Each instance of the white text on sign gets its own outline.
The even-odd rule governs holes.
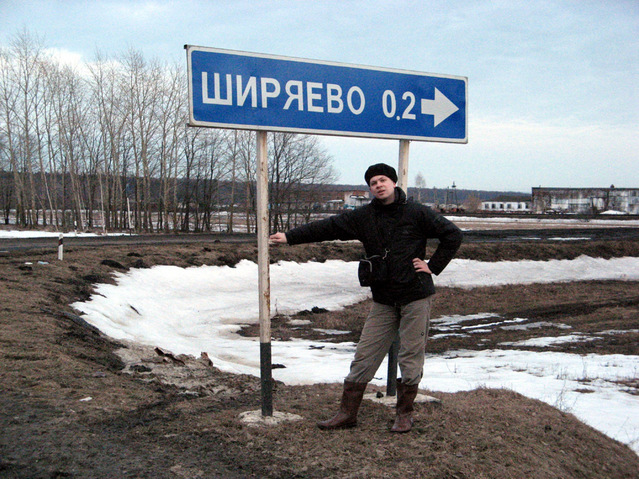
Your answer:
[[[349,88],[344,99],[342,86],[336,84],[294,80],[288,80],[284,86],[286,100],[283,110],[295,109],[309,112],[339,114],[343,112],[345,105],[352,114],[359,115],[365,110],[366,98],[362,88],[353,85]],[[220,73],[213,73],[213,97],[209,96],[208,72],[202,72],[202,98],[204,104],[235,106],[243,107],[248,99],[252,108],[258,108],[258,83],[259,87],[260,108],[268,109],[269,99],[276,99],[282,94],[281,83],[275,78],[250,76],[246,81],[242,75],[235,75],[235,83],[231,74],[225,74],[225,92],[223,96]],[[392,90],[385,90],[380,101],[384,117],[400,120],[416,120],[414,109],[417,103],[415,95],[407,90],[401,97],[405,104],[401,108],[401,115],[397,115],[397,102],[395,94]],[[459,109],[435,87],[435,96],[433,100],[421,98],[421,108],[419,112],[425,115],[432,115],[435,127]]]
[[[283,108],[288,111],[293,105],[299,111],[307,111],[320,113],[324,112],[338,114],[344,111],[343,89],[339,85],[327,83],[326,85],[318,82],[304,82],[296,80],[288,80],[284,87],[287,98]],[[208,77],[208,72],[202,72],[202,95],[204,104],[244,106],[248,98],[252,107],[257,109],[258,103],[258,78],[253,76],[244,81],[241,75],[235,75],[235,104],[233,100],[233,79],[231,74],[225,74],[226,92],[223,98],[219,72],[213,74],[213,96],[209,98]],[[259,81],[259,89],[261,100],[261,108],[268,108],[269,99],[279,97],[282,90],[279,80],[263,77]],[[359,115],[365,109],[365,95],[361,88],[353,86],[347,90],[346,99],[346,106],[352,114]]]

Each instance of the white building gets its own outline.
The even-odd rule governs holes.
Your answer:
[[[515,196],[503,195],[487,201],[483,201],[481,204],[481,211],[503,212],[520,213],[527,213],[531,211],[531,198],[527,196]]]
[[[352,209],[361,206],[370,202],[369,190],[351,190],[336,191],[330,192],[328,194],[330,198],[324,202],[324,208],[329,210],[348,209]]]
[[[369,203],[371,199],[368,191],[362,190],[354,190],[356,191],[345,192],[345,207],[351,208],[355,208],[363,205]]]
[[[585,213],[589,214],[610,213],[639,214],[639,188],[616,188],[612,184],[610,188],[532,188],[533,209],[535,213],[547,213],[551,212],[568,213]]]

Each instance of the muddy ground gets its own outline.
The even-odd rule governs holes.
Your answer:
[[[415,429],[408,435],[389,434],[394,411],[381,404],[364,400],[358,429],[323,433],[314,423],[333,414],[341,389],[339,384],[293,387],[275,383],[274,410],[300,415],[303,419],[274,426],[251,426],[237,420],[241,412],[260,409],[260,378],[222,373],[205,358],[177,357],[167,352],[116,342],[81,324],[69,303],[90,298],[95,283],[112,282],[112,272],[163,264],[185,266],[233,264],[243,258],[256,259],[255,244],[204,243],[160,246],[118,246],[66,249],[64,261],[57,261],[55,250],[4,253],[0,260],[0,478],[236,478],[257,477],[296,478],[375,478],[394,477],[453,478],[635,478],[639,469],[639,457],[627,447],[584,425],[569,413],[507,390],[482,389],[454,394],[428,393],[442,401],[441,405],[417,404]],[[571,334],[618,330],[595,341],[557,345],[551,349],[576,353],[639,354],[639,283],[614,281],[480,288],[471,290],[439,289],[432,316],[492,312],[508,318],[525,317],[541,326],[523,331],[498,329],[476,335],[429,340],[428,352],[442,354],[459,349],[500,348],[500,344],[532,337],[566,334],[560,325],[569,326]],[[459,257],[486,261],[521,259],[540,260],[574,258],[582,254],[605,257],[639,256],[639,241],[573,242],[463,245]],[[273,338],[284,339],[295,336],[321,338],[316,329],[341,329],[353,332],[338,339],[356,341],[369,305],[365,302],[338,312],[304,311],[295,317],[312,321],[308,327],[291,329],[288,318],[273,318]],[[359,245],[334,243],[271,249],[272,260],[322,261],[331,258],[357,259],[362,252]],[[628,395],[639,394],[638,377],[626,383]],[[242,334],[256,334],[255,327],[246,327]],[[439,334],[435,324],[430,336]]]

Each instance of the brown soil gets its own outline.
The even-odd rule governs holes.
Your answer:
[[[250,426],[238,420],[239,413],[260,408],[260,379],[220,372],[205,358],[194,358],[118,343],[85,326],[68,304],[89,298],[95,283],[112,282],[112,272],[163,264],[183,266],[233,264],[243,258],[256,259],[256,246],[216,243],[181,246],[117,246],[66,250],[64,262],[57,261],[55,251],[12,252],[0,257],[0,477],[14,478],[158,478],[333,477],[372,478],[395,477],[448,478],[635,478],[639,467],[639,457],[627,447],[582,424],[574,416],[510,391],[483,389],[455,394],[429,393],[443,401],[441,406],[417,404],[415,429],[407,436],[388,433],[394,412],[385,405],[364,400],[358,428],[344,431],[320,432],[313,423],[334,413],[341,389],[339,384],[293,387],[275,383],[274,410],[300,415],[303,419],[272,426]],[[440,288],[432,316],[493,312],[505,318],[523,318],[541,326],[526,330],[491,328],[489,332],[429,341],[430,354],[459,349],[500,348],[500,343],[553,335],[581,333],[598,337],[595,341],[558,345],[553,349],[579,353],[639,354],[639,284],[635,282],[579,282],[560,284],[497,287],[462,290]],[[573,258],[583,254],[606,257],[639,256],[639,242],[472,244],[463,246],[459,257],[484,260]],[[298,336],[327,340],[356,340],[369,305],[362,303],[338,312],[304,311],[296,316],[313,322],[307,329],[287,328],[289,318],[274,318],[272,336],[282,339]],[[271,248],[272,260],[323,261],[329,258],[357,259],[361,253],[359,245],[334,243],[308,246]],[[317,328],[350,330],[349,336],[322,337]],[[637,394],[639,381],[636,377],[627,384],[629,394]],[[628,332],[608,335],[598,333],[610,330]],[[435,321],[430,335],[440,333]],[[243,334],[256,334],[249,327]]]

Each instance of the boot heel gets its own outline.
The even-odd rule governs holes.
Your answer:
[[[368,383],[357,383],[344,381],[344,388],[338,413],[331,419],[317,423],[318,427],[323,430],[342,429],[355,427],[357,424],[357,415],[367,384]]]

